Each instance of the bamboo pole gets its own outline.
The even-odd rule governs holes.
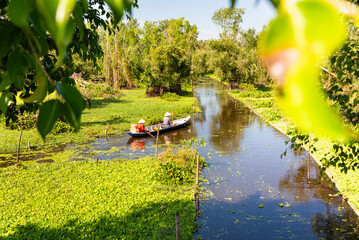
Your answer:
[[[173,97],[173,103],[172,116],[173,118],[171,119],[175,119],[174,110],[175,112],[175,97]]]
[[[180,217],[179,213],[176,213],[176,240],[180,240]]]
[[[157,134],[156,143],[156,158],[158,158],[158,146],[159,132],[159,127],[161,126],[158,126]]]
[[[19,163],[19,158],[20,146],[21,140],[23,129],[21,129],[18,143],[17,152],[17,163]]]
[[[199,155],[198,153],[197,158],[196,173],[196,185],[200,184],[199,183]]]

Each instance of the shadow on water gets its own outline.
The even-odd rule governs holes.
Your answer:
[[[358,218],[346,202],[337,194],[337,190],[328,182],[322,181],[317,164],[304,153],[289,151],[285,157],[279,157],[287,149],[285,144],[286,136],[270,126],[240,103],[232,100],[223,86],[216,82],[201,82],[196,88],[196,93],[201,105],[203,112],[194,116],[187,127],[161,135],[158,142],[162,150],[172,144],[179,144],[181,139],[199,138],[203,137],[207,143],[206,147],[199,148],[200,155],[205,157],[209,166],[203,169],[202,174],[205,180],[202,184],[203,192],[200,198],[200,208],[201,216],[197,221],[200,227],[193,238],[212,239],[352,239],[359,237],[357,229]],[[135,159],[147,156],[154,156],[156,140],[150,137],[134,139],[127,136],[111,136],[111,138],[101,138],[89,143],[78,145],[70,145],[63,148],[61,153],[67,153],[72,161],[92,160]],[[51,161],[51,156],[43,156],[44,160]]]

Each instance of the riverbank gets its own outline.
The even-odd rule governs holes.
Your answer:
[[[161,180],[161,163],[167,162],[167,155],[163,159],[149,158],[149,157],[132,161],[85,161],[77,162],[59,161],[49,164],[40,164],[29,162],[22,166],[0,169],[0,196],[0,239],[163,239],[175,239],[176,233],[175,214],[180,213],[180,233],[182,239],[190,239],[197,228],[196,221],[196,215],[193,204],[193,195],[196,190],[194,182],[194,175],[185,175],[191,177],[192,181],[187,181],[182,184],[172,184]],[[194,172],[195,164],[191,164],[190,172]],[[176,165],[177,178],[181,167]],[[181,157],[185,156],[182,151]]]
[[[129,129],[131,123],[137,123],[141,118],[145,120],[147,125],[157,123],[162,121],[165,112],[172,112],[173,106],[175,107],[174,115],[172,119],[184,117],[193,113],[193,107],[194,101],[191,93],[185,94],[174,101],[170,98],[161,98],[159,97],[149,98],[145,96],[145,88],[133,90],[124,90],[120,99],[96,99],[92,100],[90,109],[86,108],[83,113],[82,118],[81,128],[79,132],[51,133],[46,137],[46,142],[43,142],[40,135],[35,128],[23,131],[21,143],[20,147],[21,151],[27,148],[29,143],[32,148],[52,148],[59,145],[74,143],[82,143],[94,140],[95,138],[118,134],[122,134]],[[0,126],[0,140],[2,144],[0,146],[0,153],[7,153],[16,152],[20,133],[20,130],[12,130],[5,128],[5,120],[2,119]],[[197,102],[195,111],[200,112]]]
[[[278,104],[276,103],[272,89],[268,87],[256,87],[252,90],[249,86],[245,91],[233,90],[230,92],[231,96],[239,100],[252,109],[266,121],[278,129],[285,134],[288,134],[288,131],[293,130],[294,125],[281,111]],[[357,214],[359,209],[359,171],[354,171],[350,170],[346,173],[341,172],[339,168],[334,167],[330,167],[328,171],[340,192],[349,203]],[[312,155],[320,165],[320,160],[324,157],[326,153],[330,152],[333,143],[330,139],[318,138],[318,142],[312,143],[311,147],[317,150]],[[312,135],[312,139],[316,138]]]

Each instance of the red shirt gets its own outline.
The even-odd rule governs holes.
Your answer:
[[[145,127],[143,123],[139,123],[137,127],[136,127],[139,131],[140,134],[142,132],[145,131]]]

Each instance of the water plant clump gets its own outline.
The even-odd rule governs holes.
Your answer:
[[[196,173],[197,159],[198,152],[194,149],[179,149],[175,152],[172,148],[168,148],[167,150],[159,155],[159,162],[157,167],[157,171],[156,178],[160,181],[167,184],[173,184],[177,185],[186,184],[190,184],[194,182],[196,177]],[[201,166],[205,162],[204,158],[199,158],[199,163]]]

